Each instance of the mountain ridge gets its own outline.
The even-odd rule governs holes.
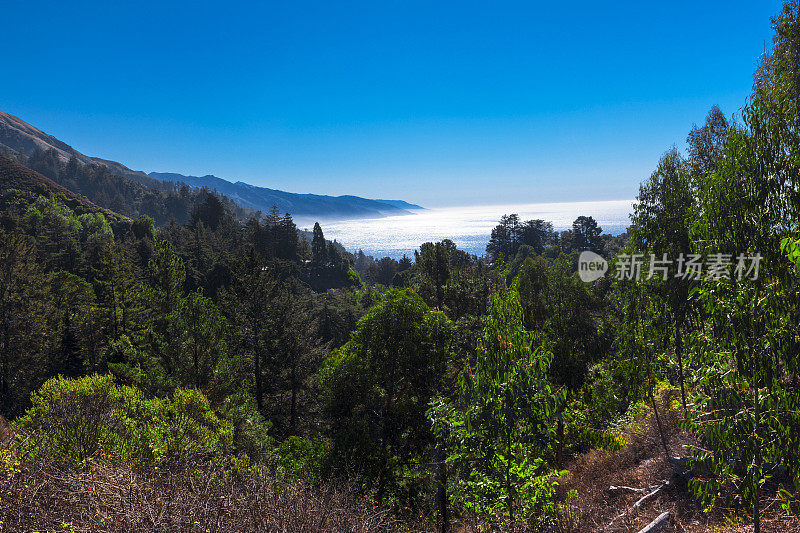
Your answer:
[[[97,157],[87,156],[63,141],[8,113],[0,111],[0,153],[19,154],[30,157],[38,151],[54,150],[60,160],[65,163],[73,158],[85,165],[98,165],[106,168],[112,173],[139,183],[153,189],[162,190],[165,182],[180,183],[199,189],[205,187],[223,194],[242,207],[267,213],[276,205],[280,211],[301,217],[325,220],[352,218],[373,218],[385,216],[409,214],[411,210],[423,208],[401,200],[373,200],[351,195],[333,196],[305,193],[295,193],[257,186],[240,181],[234,183],[212,175],[200,177],[171,173],[146,172],[133,170],[121,163]]]
[[[0,147],[30,157],[37,149],[45,151],[52,149],[58,153],[60,159],[65,162],[74,157],[82,163],[102,165],[117,174],[146,185],[153,185],[152,180],[145,172],[133,170],[120,163],[96,157],[87,156],[60,139],[44,132],[15,116],[0,110]]]
[[[364,217],[408,214],[411,210],[424,208],[401,200],[384,200],[368,199],[352,195],[335,196],[306,193],[295,193],[253,185],[242,181],[232,182],[210,174],[201,177],[184,175],[176,173],[166,173],[150,172],[149,177],[160,180],[213,189],[229,197],[244,207],[267,212],[275,205],[279,210],[290,212],[293,216],[306,217],[324,213],[330,218],[357,215]]]

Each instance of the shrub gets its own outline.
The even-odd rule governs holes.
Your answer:
[[[291,436],[282,442],[278,449],[278,463],[283,468],[285,475],[291,478],[304,480],[314,484],[319,483],[322,469],[328,454],[328,447],[325,441],[295,436]]]
[[[232,445],[233,429],[229,422],[221,420],[211,409],[208,401],[200,391],[177,389],[171,398],[145,398],[138,388],[116,385],[111,376],[92,375],[76,379],[57,377],[48,381],[32,395],[32,407],[16,423],[19,444],[26,451],[40,457],[60,457],[70,462],[78,462],[102,453],[145,463],[181,463],[201,460],[228,449]]]
[[[358,273],[354,269],[350,268],[347,273],[348,281],[352,286],[359,288],[363,287],[363,283]]]
[[[51,455],[61,454],[65,459],[79,461],[94,455],[104,441],[113,440],[124,430],[120,414],[114,407],[121,404],[119,387],[115,386],[110,376],[94,375],[76,380],[61,377],[53,378],[32,394],[32,407],[15,423],[20,441],[38,454],[44,453]]]

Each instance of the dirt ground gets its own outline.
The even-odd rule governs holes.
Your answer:
[[[702,513],[685,483],[673,476],[674,466],[667,459],[652,411],[644,418],[637,421],[623,433],[628,445],[613,453],[593,449],[565,466],[570,473],[561,483],[560,490],[566,492],[572,490],[577,492],[575,519],[575,531],[638,532],[663,512],[670,512],[670,523],[661,532],[680,532],[703,533],[707,532],[734,533],[753,531],[752,518],[731,509],[716,509],[709,514]],[[680,428],[680,412],[671,409],[675,393],[666,392],[659,400],[659,412],[671,456],[685,456],[692,441],[689,435]],[[761,532],[800,532],[800,518],[787,516],[772,493],[765,491],[762,500]],[[637,500],[669,481],[670,483],[655,496],[647,500],[635,510],[631,510]],[[633,492],[625,490],[609,491],[610,486],[646,489],[641,492]]]

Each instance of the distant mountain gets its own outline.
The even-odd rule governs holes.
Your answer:
[[[179,188],[174,184],[181,183],[197,188],[206,187],[228,197],[241,207],[268,213],[274,204],[281,211],[300,217],[321,219],[362,218],[406,214],[412,209],[423,209],[418,206],[399,200],[374,200],[351,196],[329,196],[309,194],[299,194],[254,186],[241,182],[232,183],[214,176],[197,177],[171,173],[147,173],[133,170],[118,162],[84,155],[64,142],[7,113],[0,111],[0,154],[20,154],[28,158],[42,152],[53,151],[62,164],[74,158],[85,166],[98,166],[107,169],[111,174],[132,180],[162,195],[174,194]],[[95,202],[118,211],[126,211],[123,206],[129,199],[126,194],[116,194],[106,202],[103,195],[96,197],[87,191],[77,191],[86,194]],[[52,179],[59,178],[55,168],[45,173],[44,168],[36,168]],[[150,193],[135,194],[137,204]],[[144,212],[137,207],[125,213],[131,215],[135,212]],[[72,184],[64,180],[63,185],[72,190]],[[115,184],[115,191],[125,187],[120,184]]]
[[[408,214],[410,210],[424,208],[401,200],[373,200],[350,195],[338,196],[293,193],[251,185],[240,181],[234,183],[211,175],[199,177],[170,173],[161,173],[151,172],[148,176],[159,180],[177,183],[181,182],[196,187],[206,187],[225,195],[245,207],[266,212],[276,205],[281,212],[288,212],[296,217],[345,218],[361,218]]]
[[[402,209],[411,210],[421,210],[425,209],[424,207],[401,200],[393,200],[377,199],[376,201],[388,204]]]

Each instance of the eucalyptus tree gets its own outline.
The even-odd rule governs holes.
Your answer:
[[[568,256],[563,254],[551,262],[540,256],[535,259],[527,258],[523,263],[514,285],[519,294],[524,313],[525,328],[538,334],[553,356],[548,373],[552,382],[563,387],[568,397],[572,398],[583,386],[590,366],[602,355],[603,347],[597,319],[593,314],[597,306],[584,283],[577,278]],[[561,468],[565,443],[564,424],[565,414],[569,421],[568,401],[560,404],[557,416],[557,431],[558,443],[556,451],[557,465]]]
[[[693,284],[695,273],[689,271],[678,261],[689,256],[692,251],[689,233],[691,220],[690,215],[694,204],[687,165],[676,149],[672,148],[662,156],[656,169],[645,183],[641,185],[632,217],[631,242],[635,250],[650,257],[648,277],[652,282],[645,285],[663,302],[672,321],[674,348],[678,366],[682,405],[685,411],[687,406],[684,374],[683,351],[683,337],[689,305],[688,295]]]
[[[457,472],[454,498],[489,523],[510,522],[533,515],[545,521],[558,511],[554,499],[554,474],[543,457],[554,441],[554,424],[559,405],[567,398],[564,389],[552,386],[548,375],[553,356],[544,348],[540,338],[525,329],[522,304],[517,290],[508,290],[505,295],[496,294],[492,296],[483,336],[478,342],[475,366],[467,363],[460,376],[459,395],[454,402],[441,397],[432,403],[430,414],[439,437],[450,442],[449,462]]]
[[[790,0],[773,20],[773,50],[764,57],[757,71],[752,97],[742,114],[742,126],[732,128],[715,162],[715,169],[701,189],[697,220],[693,235],[706,254],[733,260],[731,276],[703,281],[699,294],[711,321],[705,333],[712,341],[704,344],[705,365],[697,387],[698,409],[691,422],[692,429],[704,437],[710,449],[697,451],[697,457],[710,465],[717,477],[704,483],[694,483],[707,508],[712,505],[720,483],[732,482],[739,487],[744,502],[752,505],[756,532],[760,527],[759,489],[770,474],[765,471],[764,462],[782,463],[796,481],[800,479],[800,418],[796,407],[800,402],[797,353],[799,346],[795,330],[798,319],[798,280],[794,265],[785,257],[782,245],[797,237],[800,227],[800,90],[800,4]]]
[[[669,317],[658,311],[662,304],[654,296],[654,291],[635,280],[617,280],[613,291],[618,301],[618,327],[614,341],[615,357],[612,363],[627,392],[629,400],[645,399],[650,402],[666,460],[670,455],[668,440],[663,427],[656,397],[658,383],[665,365],[665,348],[669,342],[668,327]]]

